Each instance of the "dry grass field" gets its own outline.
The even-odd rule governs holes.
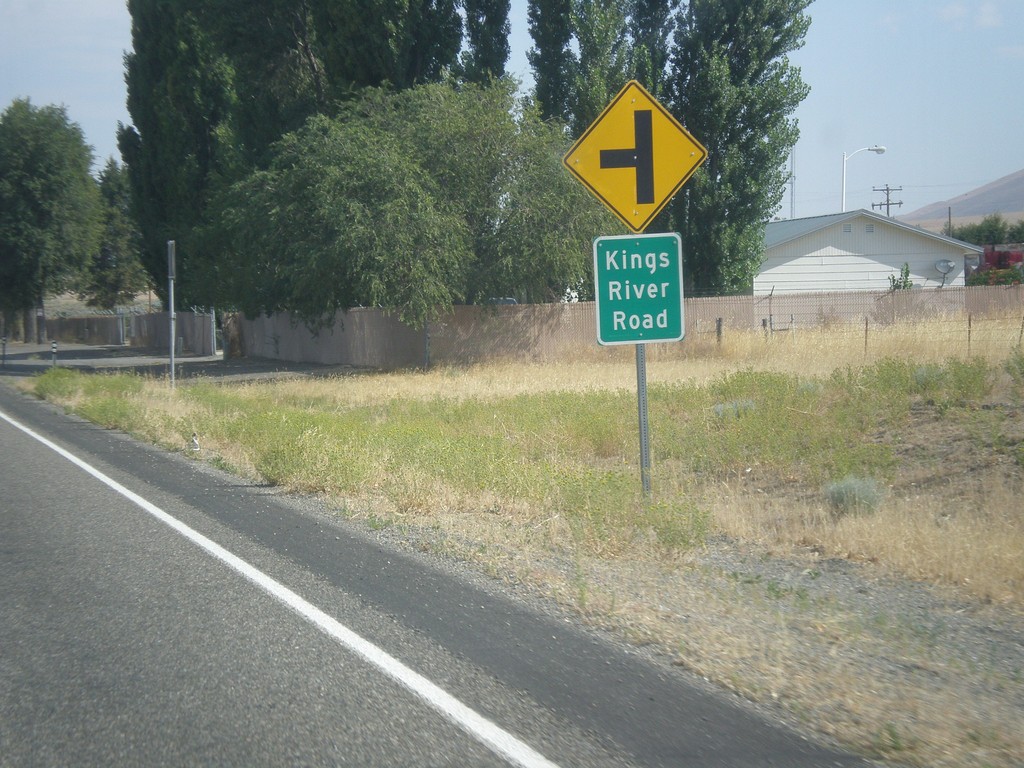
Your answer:
[[[648,367],[654,493],[644,498],[637,468],[636,376],[632,358],[547,365],[507,363],[457,369],[227,384],[202,379],[170,389],[162,380],[53,371],[32,382],[35,391],[97,422],[181,451],[198,432],[199,458],[236,473],[330,500],[340,513],[398,543],[453,559],[557,601],[586,621],[656,648],[678,664],[769,707],[786,718],[877,759],[920,766],[1020,766],[1024,760],[1024,395],[1024,355],[1019,346],[1020,318],[976,322],[969,344],[950,338],[945,325],[896,326],[874,335],[868,355],[862,338],[825,329],[766,339],[760,334],[731,334],[723,346],[688,342],[672,353],[652,349]]]

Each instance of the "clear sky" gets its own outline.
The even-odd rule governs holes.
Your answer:
[[[812,91],[797,113],[802,135],[795,152],[795,212],[798,217],[837,212],[841,205],[843,155],[877,143],[888,148],[884,155],[863,152],[847,160],[847,209],[868,208],[885,198],[872,187],[903,187],[891,197],[905,204],[893,214],[906,214],[926,204],[950,199],[1024,167],[1024,101],[1020,97],[1024,73],[1024,0],[815,0],[810,9],[812,24],[804,47],[792,57]],[[130,46],[130,21],[123,0],[0,0],[0,110],[17,97],[29,97],[34,105],[63,104],[95,150],[99,164],[116,153],[117,122],[131,122],[125,106],[123,55]],[[511,73],[531,79],[525,53],[532,43],[527,31],[526,0],[512,0]],[[788,191],[779,215],[790,217],[791,201]]]

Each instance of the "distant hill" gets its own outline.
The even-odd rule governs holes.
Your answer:
[[[1024,218],[1024,170],[1020,170],[948,201],[937,202],[918,209],[908,214],[897,217],[903,222],[923,227],[930,230],[939,231],[945,226],[951,209],[953,225],[961,225],[979,221],[987,215],[999,213],[1009,222],[1015,222]]]

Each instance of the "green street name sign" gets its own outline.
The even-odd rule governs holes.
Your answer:
[[[685,332],[683,309],[681,238],[675,233],[598,237],[594,242],[595,288],[597,316],[597,339],[600,345],[634,344],[683,340]]]

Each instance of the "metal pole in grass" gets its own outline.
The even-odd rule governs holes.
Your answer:
[[[869,320],[865,315],[864,324],[864,355],[866,359],[868,352],[868,336]]]
[[[1022,320],[1019,334],[1018,339],[1018,348],[1020,348],[1024,339],[1024,316],[1022,316]],[[6,336],[5,341],[6,343]]]
[[[646,348],[644,344],[636,344],[636,358],[638,405],[638,412],[640,447],[640,464],[642,489],[645,497],[651,495],[651,465],[649,431],[647,392],[646,354]]]
[[[173,390],[175,384],[175,341],[176,337],[174,299],[175,263],[175,249],[176,245],[174,240],[167,240],[167,246],[169,293],[169,300],[168,304],[169,314],[169,331],[170,335],[169,350],[170,382],[170,386]]]
[[[972,355],[971,354],[972,330],[972,316],[969,312],[968,316],[967,331],[967,348],[968,356]]]

